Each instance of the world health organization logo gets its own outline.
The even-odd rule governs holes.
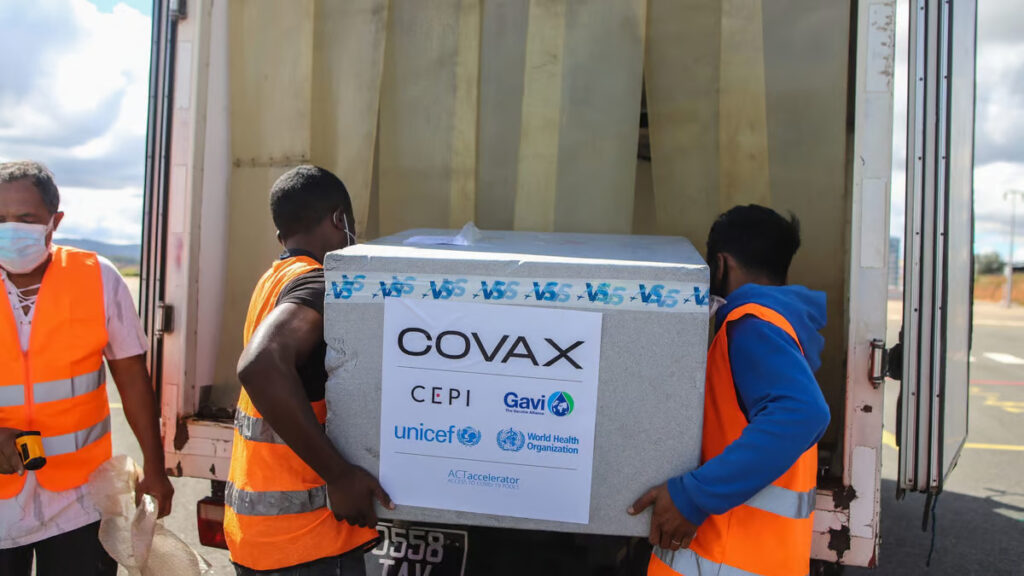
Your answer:
[[[467,426],[459,429],[457,436],[458,440],[462,445],[471,447],[472,446],[476,446],[481,441],[481,434],[479,430],[471,426]]]
[[[559,391],[550,395],[548,402],[548,409],[553,415],[561,417],[569,415],[574,410],[574,401],[571,395],[566,392]]]
[[[505,451],[516,452],[520,451],[524,447],[525,441],[525,436],[523,432],[510,428],[498,431],[497,436],[497,443],[500,449]]]

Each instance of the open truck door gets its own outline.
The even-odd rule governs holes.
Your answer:
[[[212,3],[162,0],[154,4],[143,231],[144,235],[140,308],[151,343],[149,366],[161,405],[162,430],[167,467],[172,475],[226,481],[233,434],[231,409],[237,396],[237,385],[227,388],[223,398],[214,397],[214,380],[234,381],[234,363],[241,348],[241,332],[221,329],[227,272],[226,195],[230,148],[228,138],[227,6],[214,10]],[[223,353],[219,344],[221,335],[232,344]],[[227,324],[233,328],[242,324],[235,317]],[[221,375],[216,374],[218,357],[222,359]],[[247,278],[242,290],[251,288]]]
[[[173,308],[165,307],[163,283],[165,269],[166,239],[167,165],[166,158],[169,152],[171,96],[170,87],[174,79],[170,72],[173,61],[173,34],[175,27],[167,23],[169,15],[162,5],[153,14],[152,20],[147,137],[144,191],[143,230],[139,308],[144,327],[149,338],[150,352],[146,361],[159,399],[161,393],[163,349],[163,333],[173,330]]]
[[[973,167],[976,22],[977,3],[970,0],[934,2],[915,0],[910,5],[909,31],[906,235],[902,354],[902,367],[893,366],[892,374],[902,380],[898,433],[899,451],[898,494],[910,491],[940,493],[966,442],[968,426],[969,367],[972,321]]]

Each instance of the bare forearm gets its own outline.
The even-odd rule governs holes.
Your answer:
[[[164,456],[160,433],[158,413],[156,407],[155,396],[149,387],[145,386],[135,394],[131,395],[134,401],[129,401],[122,396],[126,418],[132,430],[140,445],[143,454],[145,469],[164,469]]]

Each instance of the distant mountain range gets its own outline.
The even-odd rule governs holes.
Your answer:
[[[119,268],[139,268],[141,259],[141,246],[137,244],[126,245],[118,244],[111,244],[93,240],[76,238],[59,238],[54,241],[58,244],[95,252],[107,258]]]

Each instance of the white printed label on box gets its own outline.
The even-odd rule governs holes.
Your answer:
[[[619,280],[568,278],[529,279],[525,278],[460,275],[435,275],[371,272],[350,275],[335,272],[327,274],[325,302],[383,303],[395,299],[482,303],[525,306],[686,313],[708,313],[709,293],[708,284],[644,280]]]
[[[589,520],[602,322],[601,313],[573,310],[512,307],[480,304],[390,299],[385,304],[383,348],[380,460],[380,481],[399,507],[404,505],[586,524]]]

